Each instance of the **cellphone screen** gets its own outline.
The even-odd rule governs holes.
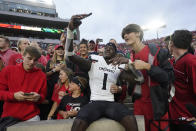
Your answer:
[[[103,42],[103,39],[100,39],[99,42]]]
[[[29,96],[34,94],[33,93],[24,93],[25,96]]]

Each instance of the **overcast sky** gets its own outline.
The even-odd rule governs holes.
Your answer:
[[[80,27],[81,38],[91,39],[102,38],[104,41],[104,43],[108,42],[110,38],[115,38],[119,42],[124,42],[122,38],[121,39],[121,34],[122,28],[129,24],[134,23],[138,24],[142,26],[146,25],[152,21],[161,21],[165,23],[167,28],[158,29],[159,38],[170,34],[177,29],[181,29],[196,30],[196,0],[133,0],[74,0],[54,0],[59,17],[64,18],[70,18],[73,14],[88,13],[92,12],[93,15],[85,19]],[[157,37],[155,29],[150,31],[144,31],[144,39],[152,39]]]

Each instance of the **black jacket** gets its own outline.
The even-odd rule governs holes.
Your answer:
[[[160,120],[165,114],[168,110],[168,103],[169,91],[169,87],[171,83],[174,79],[174,75],[173,68],[169,61],[168,62],[169,54],[168,50],[158,47],[154,44],[149,44],[148,46],[150,50],[149,59],[149,63],[152,65],[150,71],[149,69],[148,73],[150,80],[149,84],[150,88],[150,96],[152,101],[153,111],[153,115],[155,120]]]

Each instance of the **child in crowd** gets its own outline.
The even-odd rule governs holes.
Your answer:
[[[47,118],[48,120],[52,118],[50,117],[53,117],[56,110],[60,102],[63,97],[64,96],[69,94],[70,93],[69,88],[69,78],[72,74],[72,71],[68,68],[64,67],[63,66],[60,70],[58,83],[56,84],[55,85],[52,97],[52,101],[54,102],[49,114],[48,113],[48,118]]]
[[[69,85],[69,91],[72,93],[69,95],[64,96],[59,105],[58,110],[60,115],[61,116],[56,119],[65,119],[72,118],[76,116],[81,107],[88,103],[87,97],[83,96],[83,91],[87,85],[87,80],[81,77],[78,77],[78,76],[71,79],[71,83]]]

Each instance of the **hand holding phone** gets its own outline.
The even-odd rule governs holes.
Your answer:
[[[93,14],[91,13],[87,14],[81,14],[72,16],[70,22],[69,21],[69,26],[68,26],[70,30],[73,30],[77,28],[82,24],[81,20],[90,16],[91,15]]]
[[[92,12],[88,14],[81,14],[81,16],[80,20],[81,20],[88,17],[92,15]]]
[[[24,93],[25,96],[29,96],[34,95],[33,93]]]
[[[103,39],[97,38],[96,41],[96,43],[103,42]]]
[[[40,97],[41,98],[40,94],[39,94],[35,92],[30,92],[32,93],[26,93],[26,100],[28,101],[35,102],[39,101]],[[24,93],[24,95],[25,95],[25,94]],[[28,95],[28,96],[27,97],[27,95]]]
[[[20,91],[19,92],[15,92],[14,94],[14,98],[18,101],[25,101],[25,99],[24,92]]]

